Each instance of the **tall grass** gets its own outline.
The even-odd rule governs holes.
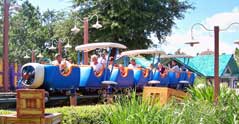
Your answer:
[[[214,87],[205,85],[205,87],[198,87],[200,88],[196,87],[192,87],[188,89],[187,90],[190,95],[191,99],[194,100],[204,101],[213,102],[213,88]]]
[[[160,109],[160,107],[155,105],[151,105],[145,102],[142,102],[141,98],[136,96],[136,94],[134,91],[131,96],[132,97],[122,97],[118,98],[116,103],[112,106],[109,106],[104,109],[104,112],[103,117],[105,121],[104,123],[109,124],[156,124],[161,117],[159,116],[162,116],[158,114]]]
[[[220,89],[219,100],[218,104],[213,106],[212,106],[215,110],[215,115],[217,120],[220,120],[220,123],[223,124],[238,124],[239,117],[239,97],[234,90],[227,87],[221,87]],[[207,101],[212,104],[213,104],[213,93],[214,87],[212,86],[208,86],[200,88],[195,87],[191,88],[188,90],[191,95],[191,101],[196,102]]]
[[[206,84],[207,80],[206,77],[196,77],[194,83],[194,85],[202,84]]]
[[[213,101],[213,87],[209,86],[202,88],[191,88],[188,93],[191,94],[191,98],[186,99],[179,103],[173,100],[169,103],[161,107],[156,105],[149,104],[148,102],[142,102],[141,98],[136,96],[134,92],[131,98],[125,97],[119,99],[113,106],[109,106],[104,108],[102,116],[104,123],[109,124],[237,124],[239,117],[239,98],[234,91],[224,87],[223,86],[220,90],[219,102],[216,106]]]
[[[215,116],[217,111],[212,103],[203,101],[194,101],[189,99],[184,101],[180,103],[173,101],[168,104],[161,107],[157,105],[153,105],[148,102],[142,102],[140,98],[136,96],[134,92],[132,98],[122,98],[119,100],[117,102],[114,106],[110,106],[104,109],[103,115],[104,121],[104,123],[109,124],[196,124],[202,123],[213,124],[220,123],[220,121]]]

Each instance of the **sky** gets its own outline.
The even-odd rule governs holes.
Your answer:
[[[47,10],[47,9],[52,10],[70,10],[72,5],[72,4],[71,0],[28,0],[29,2],[33,4],[33,6],[37,6],[39,7],[41,12],[43,12]]]
[[[199,23],[203,25],[208,29],[213,30],[214,26],[219,26],[220,29],[224,29],[228,27],[231,23],[235,22],[239,22],[239,0],[189,0],[189,3],[192,3],[195,9],[187,11],[185,14],[185,18],[180,20],[176,20],[176,25],[173,27],[171,35],[166,37],[166,43],[162,45],[159,45],[160,48],[168,53],[173,53],[180,48],[182,52],[191,55],[196,55],[196,54],[206,50],[214,50],[214,31],[206,31],[202,26],[198,25],[193,26],[194,24]],[[229,53],[227,54],[233,53],[236,47],[239,47],[239,46],[233,43],[239,39],[239,25],[232,25],[228,30],[219,32],[220,39],[219,42],[219,49],[220,53]],[[39,6],[41,11],[45,11],[48,9],[53,10],[51,9],[58,10],[70,10],[71,3],[70,0],[28,0],[35,6]],[[197,41],[201,43],[196,45],[192,47],[183,43],[192,41],[191,36],[193,36],[193,41]],[[152,39],[157,44],[157,39],[153,36]],[[179,0],[182,1],[184,0]],[[192,34],[191,32],[192,29]]]

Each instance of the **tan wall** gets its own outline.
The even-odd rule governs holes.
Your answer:
[[[14,85],[16,88],[17,84],[17,75],[15,75],[14,78]],[[18,69],[18,66],[16,62],[14,65],[15,66],[14,70],[15,68],[14,72],[17,73]]]

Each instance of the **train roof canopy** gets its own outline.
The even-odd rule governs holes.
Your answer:
[[[128,48],[124,45],[119,43],[105,42],[102,42],[98,43],[92,43],[80,45],[76,46],[75,49],[77,51],[91,51],[96,49],[100,49],[115,48],[119,48],[124,49]]]
[[[192,58],[194,56],[186,55],[163,55],[159,57],[164,59],[169,58],[167,59],[171,58]]]
[[[121,53],[121,56],[126,56],[124,55],[130,56],[134,56],[142,54],[149,54],[164,55],[165,53],[165,52],[160,50],[146,49],[143,49],[139,50],[134,50],[126,51]]]

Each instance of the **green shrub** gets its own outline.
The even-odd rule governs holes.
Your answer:
[[[217,113],[216,111],[217,116],[220,120],[222,123],[227,124],[237,124],[239,119],[238,114],[239,116],[239,97],[236,93],[235,90],[228,88],[222,87],[220,92],[219,103],[217,109]]]
[[[62,113],[63,117],[63,119],[62,124],[94,124],[101,123],[101,116],[102,110],[104,107],[104,105],[97,105],[93,106],[86,106],[72,107],[68,107],[54,108],[46,109],[46,112],[51,113],[56,113],[54,112]]]
[[[131,98],[127,97],[120,97],[114,105],[115,106],[109,106],[104,109],[103,117],[106,124],[156,124],[160,115],[158,115],[160,108],[159,106],[154,106],[142,101],[140,97],[137,97],[135,91],[133,94],[132,92]]]
[[[101,123],[102,117],[101,119],[102,108],[106,105],[97,105],[93,106],[86,106],[68,107],[64,107],[52,108],[46,109],[46,113],[61,113],[62,115],[62,124],[94,124]],[[5,114],[16,113],[15,111],[5,110],[0,110],[0,114]]]
[[[163,117],[161,122],[167,124],[216,124],[221,122],[216,118],[215,114],[216,112],[215,107],[212,103],[205,101],[198,101],[186,100],[181,103],[172,102],[172,103],[166,106],[163,107],[166,107],[159,112],[165,116]],[[165,113],[167,114],[164,114]]]
[[[4,114],[8,114],[17,113],[15,111],[7,110],[0,110],[0,115]]]
[[[205,87],[199,87],[201,88],[195,87],[191,87],[188,89],[187,90],[190,95],[191,99],[193,100],[206,101],[213,102],[213,88],[214,87],[205,85]]]
[[[199,124],[199,123],[206,124],[216,124],[221,122],[218,118],[217,120],[216,112],[217,112],[215,107],[214,104],[208,101],[197,101],[190,99],[185,100],[180,103],[173,101],[161,107],[160,106],[148,104],[148,102],[142,102],[140,98],[136,97],[135,93],[133,93],[132,98],[123,97],[114,104],[114,106],[109,106],[105,108],[104,109],[103,117],[106,124],[196,124],[194,123]]]
[[[234,90],[227,87],[220,87],[219,101],[218,104],[213,106],[213,107],[215,110],[215,115],[218,120],[220,120],[220,123],[225,124],[238,123],[239,117],[238,118],[239,112],[239,97]],[[188,89],[188,90],[191,95],[191,102],[199,102],[203,101],[204,102],[206,101],[212,104],[214,104],[213,93],[214,87],[212,86],[205,86],[207,87],[199,88],[195,87]]]
[[[206,81],[206,77],[196,77],[194,83],[195,86],[199,84],[206,84],[207,80]]]

